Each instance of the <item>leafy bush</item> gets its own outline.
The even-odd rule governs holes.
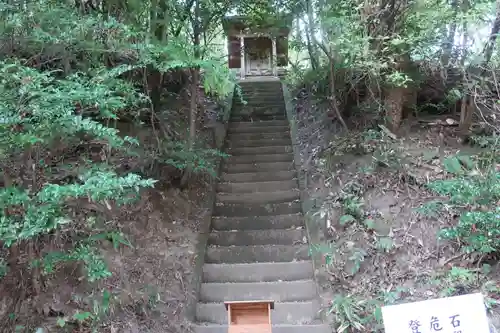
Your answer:
[[[185,169],[189,166],[193,167],[193,172],[200,173],[207,173],[213,177],[217,176],[216,175],[215,163],[218,157],[226,158],[228,155],[216,149],[196,148],[192,150],[186,150],[186,144],[182,142],[173,142],[171,143],[167,143],[163,145],[165,158],[163,162],[181,170]]]
[[[0,125],[0,148],[2,152],[1,160],[5,178],[14,176],[6,186],[0,190],[0,205],[4,208],[0,216],[0,241],[8,247],[23,241],[29,241],[42,235],[49,234],[64,225],[74,222],[68,214],[68,208],[83,199],[88,202],[105,203],[112,201],[118,204],[127,203],[136,196],[140,188],[153,186],[154,181],[132,174],[121,176],[110,170],[109,165],[80,160],[78,169],[61,161],[54,161],[50,149],[62,140],[81,142],[98,142],[109,149],[126,151],[131,145],[138,145],[134,138],[119,136],[117,130],[106,126],[97,121],[78,113],[78,109],[93,107],[104,117],[114,117],[117,111],[127,107],[130,100],[141,101],[142,97],[128,85],[102,71],[103,75],[91,77],[83,74],[71,75],[63,79],[57,79],[52,75],[23,65],[18,61],[13,59],[0,62],[0,113],[3,121]],[[94,249],[81,245],[64,259],[84,262],[90,279],[94,280],[108,276]],[[73,181],[66,183],[56,183],[52,173],[64,171],[71,173]],[[16,160],[25,163],[16,166]]]
[[[118,154],[122,156],[136,154],[139,148],[137,139],[122,135],[110,125],[124,114],[136,117],[140,110],[151,111],[153,102],[147,75],[152,72],[167,73],[180,69],[199,68],[205,90],[223,98],[232,88],[232,79],[227,69],[216,60],[195,58],[193,48],[187,48],[184,35],[169,39],[168,43],[161,43],[150,37],[150,31],[140,24],[120,22],[111,15],[105,17],[96,11],[83,12],[73,4],[50,2],[28,2],[20,5],[0,3],[0,16],[3,22],[0,31],[12,43],[11,48],[3,48],[0,64],[0,166],[5,186],[0,191],[0,242],[9,248],[26,242],[33,248],[38,238],[45,236],[67,239],[83,230],[85,237],[74,242],[74,248],[59,253],[53,252],[39,258],[36,250],[30,252],[30,263],[32,268],[42,267],[44,273],[50,273],[57,264],[70,261],[83,263],[88,278],[92,281],[107,277],[110,273],[100,255],[95,242],[97,236],[93,227],[81,222],[80,216],[94,217],[97,205],[109,211],[113,205],[124,205],[137,199],[141,188],[152,187],[156,181],[133,174],[121,174],[114,170],[111,159]],[[222,154],[218,151],[201,147],[188,148],[183,139],[165,135],[158,143],[156,154],[141,154],[152,157],[157,162],[170,164],[180,169],[192,166],[194,172],[214,172],[213,160]],[[81,154],[80,147],[98,147],[98,156],[89,157]],[[8,266],[3,259],[0,263],[0,277],[8,273]],[[143,87],[130,80],[139,74]],[[126,244],[120,241],[113,237],[113,244]],[[106,229],[105,234],[114,233]]]

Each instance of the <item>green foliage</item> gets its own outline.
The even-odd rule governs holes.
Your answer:
[[[470,137],[471,143],[472,143],[481,147],[486,148],[493,148],[497,146],[498,146],[500,139],[497,135],[488,136],[482,135],[475,135]]]
[[[439,213],[443,206],[443,202],[435,200],[434,201],[430,201],[421,205],[421,206],[416,209],[417,213],[418,213],[425,216],[434,217],[434,218],[438,217]]]
[[[140,187],[152,186],[154,182],[150,180],[143,180],[139,176],[132,174],[119,178],[115,173],[103,172],[82,175],[82,184],[75,183],[66,185],[48,184],[44,186],[36,193],[32,194],[27,190],[23,190],[17,187],[4,188],[0,190],[0,204],[7,209],[15,211],[14,214],[0,216],[0,238],[7,247],[20,240],[28,240],[51,231],[63,225],[71,222],[64,212],[64,204],[70,200],[84,198],[95,201],[103,201],[111,198],[118,203],[129,195],[136,193]]]
[[[114,79],[101,76],[91,77],[81,74],[72,75],[65,79],[57,79],[49,73],[40,72],[35,69],[21,65],[17,60],[0,62],[0,74],[2,78],[0,90],[2,99],[0,105],[3,121],[0,128],[2,132],[0,144],[9,146],[9,150],[18,151],[37,144],[47,145],[62,136],[70,137],[82,132],[101,140],[106,140],[113,148],[122,147],[127,143],[132,144],[137,142],[128,137],[122,138],[117,134],[117,129],[109,128],[92,119],[75,114],[76,104],[81,109],[93,108],[98,110],[102,116],[114,118],[116,112],[126,106],[126,100],[123,95],[133,98],[134,95],[140,98],[131,87],[124,84],[107,85]]]
[[[392,290],[386,291],[382,291],[381,295],[379,297],[382,302],[383,305],[390,305],[395,304],[395,303],[403,298],[403,293],[405,293],[409,291],[409,289],[405,287],[401,287],[399,286]]]
[[[394,246],[394,242],[392,238],[388,237],[379,237],[378,239],[377,237],[376,245],[378,249],[384,252],[390,252],[390,251]]]
[[[216,149],[195,148],[191,150],[186,150],[186,144],[182,142],[175,142],[171,143],[163,144],[165,158],[163,162],[176,168],[182,170],[186,169],[190,165],[193,171],[199,173],[207,173],[214,177],[216,176],[217,170],[215,170],[216,162],[218,158],[226,158],[230,156]]]
[[[428,187],[432,190],[441,195],[450,195],[450,203],[457,205],[470,205],[476,208],[481,208],[476,205],[489,205],[496,202],[500,196],[500,174],[494,171],[492,171],[486,174],[479,174],[471,176],[465,176],[449,179],[436,181],[429,184]]]
[[[312,244],[309,248],[309,255],[313,256],[318,254],[322,255],[325,261],[325,264],[328,268],[332,265],[334,265],[335,253],[337,250],[337,248],[335,244],[331,242],[329,242],[325,244]]]
[[[374,162],[375,162],[376,166],[384,167],[392,169],[399,170],[403,167],[403,163],[400,150],[393,147],[391,142],[388,140],[387,136],[384,136],[384,139],[380,140],[378,145],[374,152],[372,157]]]
[[[118,174],[106,161],[114,153],[126,154],[138,146],[137,139],[120,135],[117,129],[108,126],[109,120],[118,118],[125,109],[136,109],[148,102],[148,97],[137,90],[133,84],[123,79],[123,74],[136,69],[135,65],[120,65],[112,69],[92,60],[102,59],[102,53],[121,53],[131,46],[131,31],[111,18],[104,22],[99,16],[81,14],[71,6],[28,3],[24,8],[5,6],[0,11],[3,23],[1,32],[20,42],[18,48],[9,54],[3,54],[0,64],[0,165],[5,177],[13,178],[0,191],[0,242],[8,247],[26,242],[35,245],[40,236],[67,239],[84,228],[78,215],[87,213],[80,203],[101,204],[111,209],[111,205],[124,205],[136,199],[141,189],[154,186],[155,181],[132,174]],[[42,265],[44,273],[52,273],[57,264],[68,262],[81,263],[90,282],[106,278],[111,275],[97,247],[80,241],[75,247],[63,253],[50,253],[41,258],[30,256],[32,266]],[[100,162],[78,158],[68,163],[63,156],[53,156],[56,146],[84,145],[97,143],[107,154]],[[101,38],[101,32],[109,33],[115,31],[115,40]],[[74,69],[70,66],[73,56],[80,57],[79,67]],[[62,182],[57,177],[61,172],[67,175],[69,180]],[[56,52],[48,56],[43,51],[52,47]],[[32,54],[36,55],[24,60],[22,54]],[[60,59],[68,59],[67,65],[61,64]],[[41,63],[45,55],[48,66]],[[2,269],[2,277],[8,272]]]
[[[84,325],[93,327],[92,332],[98,332],[98,328],[97,325],[102,318],[107,315],[110,309],[110,305],[112,298],[112,294],[107,290],[102,291],[102,297],[98,298],[94,298],[92,301],[92,311],[79,311],[75,312],[72,316],[60,317],[56,320],[57,326],[62,328],[66,326],[70,323],[80,326]]]
[[[234,78],[225,66],[220,66],[220,60],[205,53],[205,58],[198,57],[194,47],[189,47],[184,34],[178,34],[163,44],[151,36],[151,31],[136,19],[150,10],[142,4],[131,6],[130,20],[119,20],[112,15],[105,15],[91,10],[85,13],[71,4],[49,1],[45,2],[26,2],[24,6],[2,3],[0,7],[1,26],[0,31],[5,36],[17,41],[16,48],[3,53],[0,62],[0,164],[4,174],[14,178],[12,183],[0,190],[0,205],[4,208],[0,213],[0,242],[9,247],[24,241],[30,242],[47,235],[70,236],[75,230],[88,232],[89,225],[80,223],[79,217],[72,212],[82,202],[102,205],[111,210],[111,205],[125,205],[136,199],[142,188],[152,187],[156,181],[131,173],[123,175],[114,171],[107,158],[114,154],[135,154],[139,148],[137,139],[121,135],[111,124],[125,114],[137,116],[153,102],[147,89],[140,91],[130,78],[140,73],[145,77],[155,70],[165,74],[180,70],[196,68],[200,70],[203,86],[206,92],[222,99],[233,89]],[[111,275],[97,248],[98,240],[110,240],[116,249],[120,244],[131,246],[125,235],[114,231],[106,231],[76,243],[75,248],[59,253],[50,253],[41,258],[32,258],[32,265],[41,265],[45,273],[52,273],[57,265],[66,262],[81,262],[90,282],[105,278]],[[198,147],[188,150],[183,140],[175,141],[168,137],[160,144],[162,151],[154,157],[156,161],[172,165],[182,170],[193,165],[193,171],[215,174],[214,160],[224,155],[215,150]],[[52,156],[53,149],[62,142],[69,145],[99,144],[106,155],[99,162],[81,157],[71,161]],[[61,182],[54,176],[58,171],[68,174],[70,180]],[[7,270],[0,269],[0,276],[5,275]]]
[[[455,155],[457,156],[452,156],[445,159],[443,163],[446,171],[453,174],[462,175],[466,173],[467,171],[472,170],[475,166],[475,164],[469,156],[465,155]]]
[[[339,221],[340,225],[345,225],[356,221],[355,217],[354,217],[351,215],[344,215],[340,217]]]
[[[85,243],[81,243],[67,253],[61,252],[51,252],[44,256],[42,260],[37,260],[33,262],[33,266],[37,266],[41,265],[45,274],[53,273],[57,264],[67,262],[82,262],[85,270],[88,280],[92,282],[98,280],[109,277],[111,275],[103,259],[96,248]]]
[[[102,233],[95,235],[90,236],[88,239],[89,242],[93,242],[99,240],[107,240],[111,242],[112,242],[114,250],[119,248],[120,244],[128,247],[133,248],[133,246],[122,232],[105,232],[107,233]]]
[[[443,229],[440,233],[440,237],[444,239],[459,239],[464,245],[464,250],[470,253],[474,252],[485,253],[495,253],[499,251],[500,247],[500,208],[497,208],[492,211],[482,212],[481,211],[467,212],[463,213],[460,217],[457,226]]]
[[[454,178],[436,181],[428,184],[429,188],[440,195],[449,197],[449,205],[460,213],[458,223],[454,226],[442,229],[438,235],[443,239],[457,240],[462,245],[464,250],[469,253],[475,252],[484,254],[500,251],[500,210],[497,206],[500,196],[500,174],[496,169],[496,163],[491,164],[485,169],[479,169],[470,157],[457,155],[447,158],[444,163],[445,169],[454,176]],[[434,215],[444,203],[440,202],[429,202],[419,210],[429,215]]]
[[[353,219],[352,220],[360,218],[363,216],[363,212],[364,202],[362,198],[355,194],[347,193],[349,194],[344,195],[341,200],[344,211],[347,215],[344,216],[349,216]],[[349,221],[349,217],[347,218]]]
[[[368,327],[371,332],[377,332],[383,329],[382,306],[395,304],[403,299],[403,294],[408,292],[408,288],[398,286],[392,290],[383,291],[372,299],[368,300],[363,299],[355,295],[336,295],[328,312],[334,314],[337,325],[336,332],[362,332],[366,331]]]
[[[413,80],[406,74],[399,71],[395,71],[388,75],[387,76],[387,82],[391,85],[398,87],[408,87],[408,83],[411,83]]]
[[[372,318],[366,317],[367,302],[364,300],[360,300],[351,295],[343,296],[345,295],[336,295],[330,308],[327,313],[335,315],[335,321],[337,325],[336,331],[337,333],[353,331],[354,330],[361,331],[365,330],[365,324]]]
[[[360,269],[362,264],[367,256],[367,252],[364,249],[360,248],[354,248],[351,253],[351,254],[348,258],[352,265],[351,267],[351,271],[349,273],[352,275],[356,274]]]

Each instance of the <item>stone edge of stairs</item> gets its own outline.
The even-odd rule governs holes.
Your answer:
[[[308,193],[306,188],[305,177],[300,164],[301,158],[299,147],[297,122],[293,118],[293,100],[286,84],[281,80],[282,92],[285,105],[286,115],[290,125],[290,135],[292,142],[293,155],[294,159],[294,164],[297,174],[299,192],[301,209],[303,213],[304,223],[309,246],[316,244],[320,244],[324,239],[325,232],[324,227],[318,217],[307,214],[312,206],[313,200],[306,194]],[[323,257],[314,251],[313,252],[310,257],[312,262],[314,275],[313,279],[316,283],[318,290],[318,297],[320,290],[320,286],[326,284],[326,279],[317,273],[321,270]],[[327,324],[326,315],[326,311],[320,311],[320,319],[325,325]]]
[[[188,322],[195,323],[199,290],[200,292],[203,276],[203,269],[207,247],[211,229],[211,220],[215,206],[217,191],[218,180],[221,174],[222,168],[222,159],[220,156],[217,161],[215,170],[217,177],[211,177],[211,181],[210,188],[207,195],[207,199],[203,202],[206,213],[202,221],[201,221],[195,246],[194,262],[191,280],[189,282],[188,289],[187,302],[185,312],[185,317]],[[216,142],[216,149],[221,150],[224,146],[229,127],[229,120],[234,101],[234,94],[236,86],[235,84],[222,104],[224,116],[224,126],[220,141]]]

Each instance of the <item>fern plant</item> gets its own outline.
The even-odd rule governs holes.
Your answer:
[[[362,331],[366,329],[365,326],[371,319],[366,316],[366,309],[367,303],[365,300],[361,300],[352,295],[336,295],[328,312],[328,314],[334,314],[337,325],[336,333],[339,333],[353,331]]]

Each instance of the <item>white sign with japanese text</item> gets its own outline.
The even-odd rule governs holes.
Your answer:
[[[393,305],[382,307],[382,311],[385,333],[431,333],[435,332],[442,333],[490,333],[483,296],[481,293],[436,299],[397,305]]]

